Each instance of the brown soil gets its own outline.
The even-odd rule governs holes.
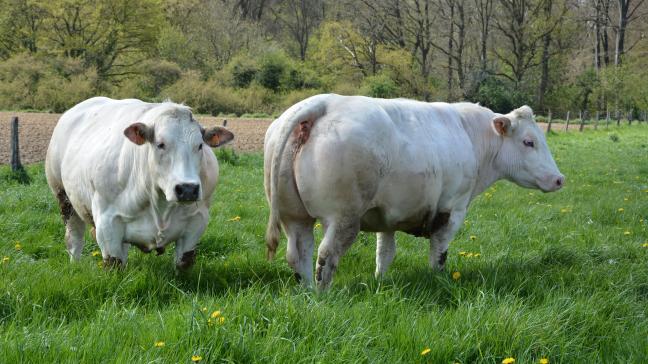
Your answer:
[[[53,130],[61,114],[13,112],[0,112],[0,164],[10,164],[10,146],[11,118],[16,115],[19,119],[19,139],[21,163],[26,164],[39,162],[44,160]],[[273,119],[248,119],[226,118],[228,121],[227,128],[235,134],[235,139],[229,146],[240,152],[262,151],[263,147],[263,141],[266,129]],[[204,116],[196,116],[202,126],[208,127],[222,125],[224,118]]]

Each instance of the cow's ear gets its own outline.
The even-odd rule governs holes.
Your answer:
[[[134,123],[124,130],[124,135],[132,142],[138,145],[142,145],[146,142],[149,141],[149,142],[153,140],[153,132],[151,128],[142,123]]]
[[[510,135],[512,131],[512,125],[511,121],[508,117],[504,116],[500,116],[495,118],[492,120],[492,125],[496,133],[502,136],[510,136]]]
[[[217,147],[226,144],[234,139],[234,134],[228,130],[222,127],[217,126],[206,130],[202,128],[203,141],[211,147]]]

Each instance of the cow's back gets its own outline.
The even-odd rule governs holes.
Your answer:
[[[308,140],[302,145],[295,162],[295,177],[302,200],[312,216],[324,216],[350,209],[361,211],[380,209],[376,224],[392,224],[401,220],[414,219],[430,210],[436,210],[439,203],[445,203],[443,194],[450,196],[471,187],[470,176],[477,169],[469,138],[462,127],[460,114],[447,103],[424,103],[408,100],[393,100],[337,96],[330,99],[326,114],[315,122]],[[367,228],[380,230],[380,225]]]

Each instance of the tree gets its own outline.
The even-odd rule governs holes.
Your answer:
[[[271,8],[276,20],[285,27],[293,40],[297,43],[299,50],[299,56],[302,61],[306,60],[306,55],[310,38],[315,27],[320,23],[323,16],[323,4],[322,0],[283,0],[280,9]]]

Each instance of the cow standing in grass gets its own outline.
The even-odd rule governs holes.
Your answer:
[[[265,190],[270,206],[270,215],[266,237],[269,259],[275,255],[282,225],[288,237],[287,260],[299,278],[309,285],[312,281],[313,226],[316,219],[320,220],[324,228],[324,237],[318,249],[315,278],[319,289],[328,287],[341,257],[354,241],[359,231],[377,232],[376,276],[385,274],[395,255],[394,231],[401,231],[430,239],[429,264],[439,270],[444,268],[449,243],[464,220],[469,202],[499,179],[506,179],[528,188],[538,188],[546,192],[558,190],[563,186],[564,177],[559,171],[550,153],[543,133],[535,123],[531,108],[524,106],[505,115],[497,114],[486,108],[470,103],[426,103],[403,99],[391,100],[331,95],[315,95],[291,107],[270,125],[265,137]]]
[[[196,246],[207,225],[210,200],[218,180],[218,162],[210,147],[217,147],[233,139],[233,134],[220,126],[205,131],[193,117],[189,107],[169,102],[159,103],[146,103],[135,99],[115,100],[103,97],[97,97],[82,102],[63,114],[54,130],[47,154],[45,167],[48,184],[58,200],[66,229],[65,237],[68,251],[72,260],[79,260],[83,248],[85,224],[91,224],[105,263],[113,265],[126,263],[131,243],[147,253],[155,249],[160,254],[168,243],[175,242],[175,263],[178,268],[186,268],[194,263]]]

